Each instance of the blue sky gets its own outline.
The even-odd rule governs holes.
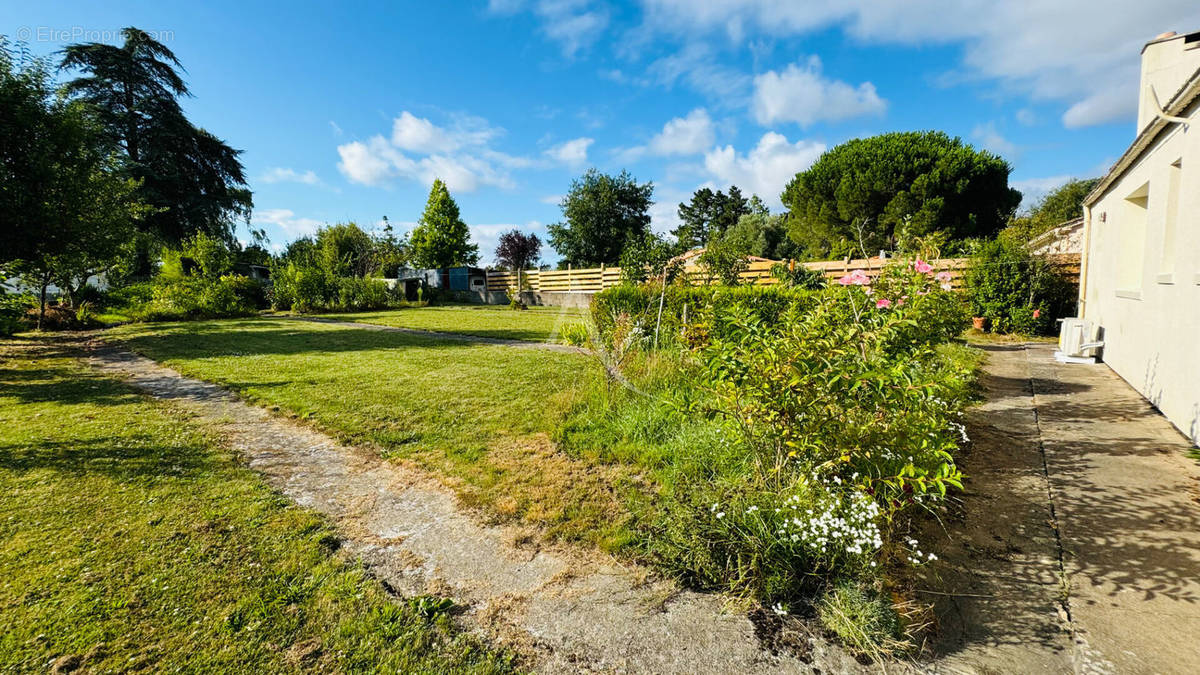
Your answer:
[[[4,1],[0,33],[27,40],[35,53],[50,54],[72,41],[116,41],[115,31],[130,24],[158,34],[184,64],[194,97],[184,103],[191,118],[240,149],[255,195],[254,221],[277,247],[326,223],[352,221],[373,228],[384,215],[403,230],[419,217],[433,176],[447,181],[488,263],[500,232],[514,227],[545,236],[545,225],[560,220],[557,200],[588,166],[655,182],[654,228],[664,233],[674,226],[676,205],[700,185],[756,192],[776,211],[784,184],[828,148],[850,138],[894,130],[939,129],[999,153],[1013,163],[1013,184],[1033,196],[1069,178],[1101,174],[1134,136],[1140,45],[1162,32],[1200,30],[1200,4],[1190,0],[1115,1],[839,0],[770,3],[765,0],[650,0],[622,3],[593,0],[480,0],[476,2],[330,3],[328,7],[252,2],[33,3]]]

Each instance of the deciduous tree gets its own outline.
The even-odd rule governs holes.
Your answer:
[[[650,221],[649,208],[652,203],[653,183],[640,183],[626,171],[616,176],[601,173],[595,169],[590,169],[580,178],[573,182],[561,205],[565,222],[549,225],[550,243],[562,257],[560,264],[584,267],[602,264],[616,264],[628,241],[648,231]]]
[[[514,271],[534,268],[540,257],[542,242],[536,234],[527,234],[515,229],[500,235],[498,244],[495,254],[497,263],[506,268]]]

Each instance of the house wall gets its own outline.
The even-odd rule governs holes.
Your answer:
[[[1184,115],[1195,121],[1188,131],[1180,124],[1171,125],[1153,145],[1085,211],[1087,226],[1086,286],[1082,291],[1082,316],[1100,325],[1103,331],[1103,360],[1143,395],[1196,444],[1200,444],[1200,117],[1195,106]]]
[[[1200,32],[1187,35],[1174,35],[1155,39],[1144,46],[1141,61],[1141,89],[1139,97],[1137,132],[1145,128],[1155,117],[1156,109],[1151,91],[1152,86],[1160,104],[1165,106],[1168,101],[1200,67]]]

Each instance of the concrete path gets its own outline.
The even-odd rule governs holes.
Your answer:
[[[1186,456],[1189,446],[1184,437],[1106,366],[1061,365],[1053,360],[1051,344],[984,346],[991,353],[986,376],[987,402],[972,413],[969,426],[975,445],[963,468],[970,476],[959,508],[947,518],[947,531],[930,548],[947,551],[942,563],[925,582],[936,603],[943,630],[936,649],[942,657],[928,669],[939,672],[1195,673],[1200,667],[1200,527],[1200,465]]]
[[[343,537],[342,548],[391,589],[405,597],[426,593],[455,598],[467,608],[464,623],[529,656],[538,671],[553,673],[603,672],[658,673],[799,673],[862,672],[863,668],[836,646],[804,631],[799,621],[785,627],[774,615],[758,613],[754,621],[743,611],[729,610],[718,596],[683,591],[654,579],[648,570],[619,564],[610,558],[574,550],[538,547],[536,536],[516,528],[485,525],[458,506],[454,497],[435,481],[415,469],[336,442],[323,435],[245,403],[214,384],[189,379],[150,360],[110,346],[96,345],[90,359],[95,368],[124,378],[156,398],[169,399],[220,434],[275,489],[300,504],[328,515]]]

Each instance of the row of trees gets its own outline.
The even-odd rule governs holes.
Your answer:
[[[669,248],[676,253],[699,247],[714,249],[711,255],[817,259],[849,255],[868,256],[881,250],[902,247],[907,240],[938,235],[953,244],[993,237],[1013,219],[1022,194],[1008,186],[1010,164],[992,153],[981,151],[941,132],[902,132],[852,140],[831,149],[789,183],[781,196],[787,214],[772,215],[758,196],[745,197],[736,184],[725,192],[702,188],[678,208],[679,221]],[[561,254],[563,263],[578,266],[619,263],[624,253],[628,260],[647,257],[642,253],[662,248],[649,229],[653,183],[639,183],[626,172],[611,177],[592,169],[574,183],[561,204],[565,222],[550,226],[550,244]]]

